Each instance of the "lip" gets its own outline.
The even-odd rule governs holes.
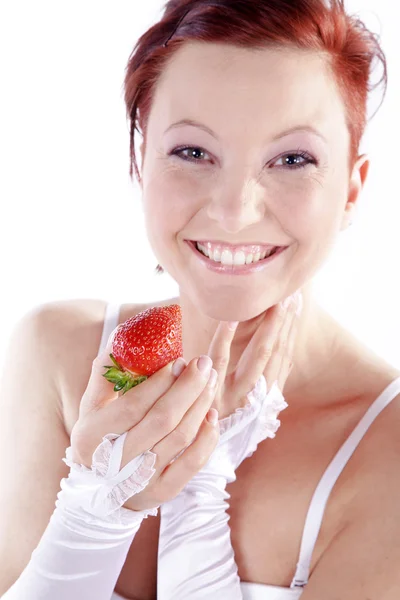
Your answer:
[[[242,275],[249,274],[260,271],[265,268],[282,254],[283,252],[289,246],[282,246],[271,256],[257,262],[238,266],[236,265],[221,265],[223,264],[211,260],[199,251],[198,251],[194,242],[190,240],[185,240],[185,241],[200,260],[204,267],[210,270],[221,274],[236,275]]]

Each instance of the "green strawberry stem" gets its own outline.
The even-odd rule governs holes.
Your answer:
[[[115,384],[113,389],[117,392],[122,390],[122,395],[123,395],[135,386],[146,380],[147,376],[136,374],[129,371],[123,369],[116,360],[112,354],[109,354],[110,357],[115,366],[104,366],[104,368],[109,369],[103,375],[108,381]]]

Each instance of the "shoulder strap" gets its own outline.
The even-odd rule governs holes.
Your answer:
[[[109,337],[118,324],[120,308],[120,304],[112,303],[108,303],[106,306],[104,322],[103,330],[99,350],[99,354],[105,347],[107,343]]]
[[[400,376],[388,385],[385,389],[371,405],[353,431],[336,454],[323,475],[313,495],[307,515],[302,538],[299,560],[297,564],[296,572],[290,587],[303,587],[308,582],[312,554],[320,530],[324,512],[328,499],[333,487],[344,468],[370,426],[383,409],[400,393]]]

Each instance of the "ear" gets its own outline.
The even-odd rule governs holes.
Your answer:
[[[368,155],[364,154],[359,156],[353,168],[349,183],[348,197],[342,220],[341,231],[346,229],[352,222],[354,218],[357,202],[360,196],[368,174],[370,164]]]

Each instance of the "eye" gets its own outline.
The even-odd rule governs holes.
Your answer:
[[[282,168],[286,170],[294,170],[304,168],[310,164],[318,165],[318,161],[306,152],[299,149],[298,151],[294,152],[286,153],[278,158],[272,165],[276,165],[279,161],[283,161],[283,164],[279,165],[279,168]]]
[[[180,147],[176,148],[170,152],[170,155],[175,155],[184,160],[190,162],[203,162],[198,157],[199,154],[207,154],[203,149],[199,147],[194,147],[186,146],[184,147]],[[189,157],[183,155],[182,153],[187,151],[190,150]]]

